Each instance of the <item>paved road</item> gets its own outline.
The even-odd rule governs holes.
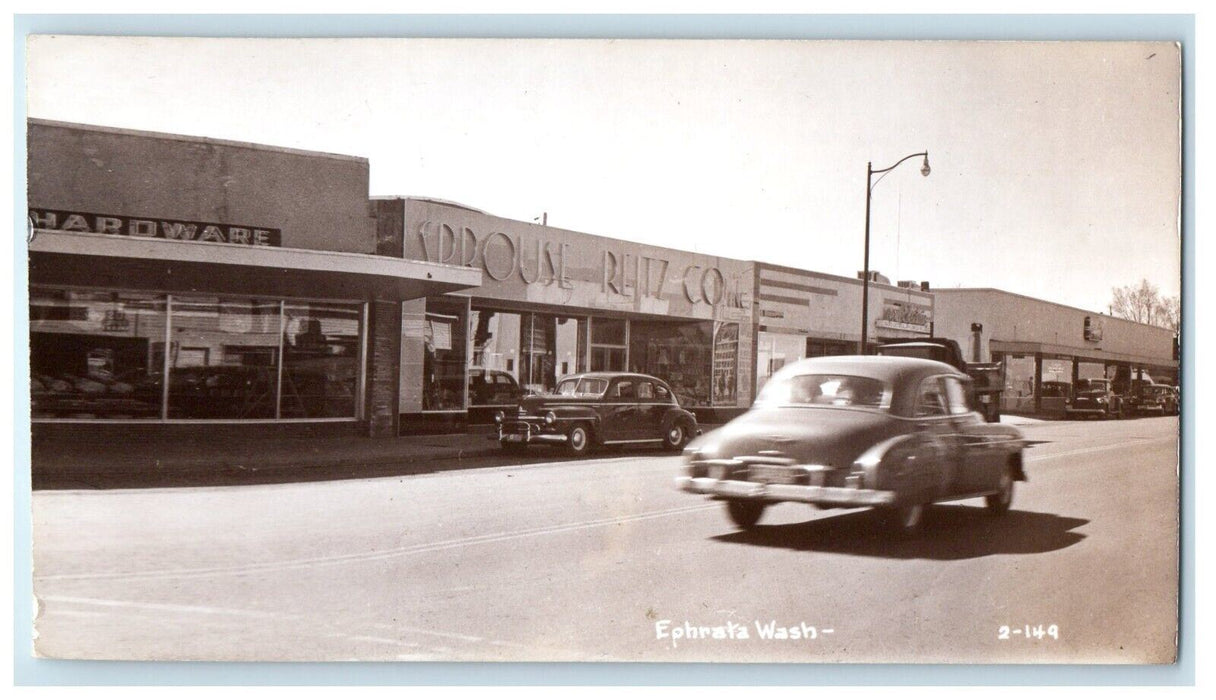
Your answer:
[[[788,503],[770,509],[755,533],[736,532],[719,505],[671,488],[680,458],[652,452],[621,453],[580,461],[506,466],[404,477],[253,486],[99,491],[38,491],[34,495],[38,648],[43,655],[83,658],[256,660],[532,660],[1010,662],[1165,662],[1173,659],[1177,581],[1177,419],[1155,418],[1118,422],[1050,422],[1022,428],[1035,442],[1011,513],[990,518],[978,500],[933,508],[922,537],[906,542],[889,539],[869,511],[821,511]],[[1042,624],[1042,639],[1024,632]]]

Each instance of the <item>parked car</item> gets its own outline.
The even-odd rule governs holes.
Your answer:
[[[1164,396],[1168,389],[1165,385],[1161,385],[1145,380],[1132,380],[1130,389],[1124,399],[1126,413],[1132,415],[1141,415],[1160,416],[1165,415]]]
[[[1145,384],[1139,388],[1140,398],[1138,408],[1141,412],[1154,415],[1178,415],[1178,399],[1174,387],[1162,384]]]
[[[470,422],[483,424],[492,422],[496,411],[505,408],[516,406],[525,393],[513,375],[504,371],[478,368],[470,368],[468,380],[468,415]]]
[[[1115,392],[1113,382],[1108,379],[1079,379],[1077,383],[1072,397],[1065,402],[1065,413],[1067,417],[1125,418],[1126,414],[1122,396]]]
[[[685,450],[687,473],[676,480],[678,489],[723,500],[730,519],[743,530],[755,527],[767,507],[778,502],[804,502],[823,508],[882,507],[898,531],[907,532],[918,528],[926,504],[982,497],[993,514],[1006,513],[1012,502],[1015,481],[1025,481],[1022,434],[1011,426],[986,422],[972,401],[968,375],[943,362],[901,357],[843,356],[806,359],[787,366],[770,378],[752,408],[734,421],[691,442]]]
[[[510,415],[501,411],[495,416],[500,444],[508,451],[521,451],[531,444],[563,445],[572,454],[581,454],[594,445],[657,444],[677,451],[699,432],[694,414],[680,407],[670,387],[662,380],[643,374],[599,372],[570,375],[559,380],[553,393],[524,397]]]

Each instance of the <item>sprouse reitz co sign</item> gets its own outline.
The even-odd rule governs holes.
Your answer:
[[[178,220],[153,217],[137,217],[72,211],[30,208],[29,213],[30,224],[36,229],[86,233],[92,233],[173,240],[275,247],[281,246],[282,234],[280,229],[236,224]]]

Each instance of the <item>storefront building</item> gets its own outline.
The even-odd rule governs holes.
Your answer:
[[[479,285],[482,275],[477,269],[376,255],[377,227],[368,196],[367,159],[199,138],[32,120],[28,121],[31,410],[35,427],[58,423],[129,424],[333,424],[335,430],[381,435],[395,432],[401,302]]]
[[[755,390],[759,391],[771,375],[785,365],[807,357],[855,354],[859,351],[863,280],[755,262],[755,297],[757,301],[754,338],[755,344]],[[933,328],[934,298],[925,285],[909,282],[891,286],[875,274],[870,282],[867,342],[869,352],[882,342],[929,337]]]
[[[970,360],[1000,362],[1004,364],[1005,388],[1002,398],[1002,411],[1050,414],[1063,412],[1065,398],[1079,379],[1108,378],[1125,387],[1132,378],[1177,386],[1180,379],[1174,331],[998,290],[980,289],[939,289],[935,291],[938,314],[937,333],[956,340]]]
[[[681,402],[704,419],[737,414],[751,402],[753,264],[613,239],[503,218],[453,203],[417,198],[376,198],[381,253],[415,261],[457,266],[481,272],[482,284],[475,289],[409,301],[402,305],[399,407],[403,432],[445,424],[488,420],[495,409],[512,405],[518,393],[548,391],[565,374],[586,371],[635,371],[659,377],[670,384]]]

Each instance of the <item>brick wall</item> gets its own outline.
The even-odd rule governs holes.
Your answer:
[[[367,386],[367,414],[368,432],[371,437],[392,437],[396,435],[396,425],[398,413],[398,366],[400,350],[400,302],[374,299],[369,305],[369,335]]]

